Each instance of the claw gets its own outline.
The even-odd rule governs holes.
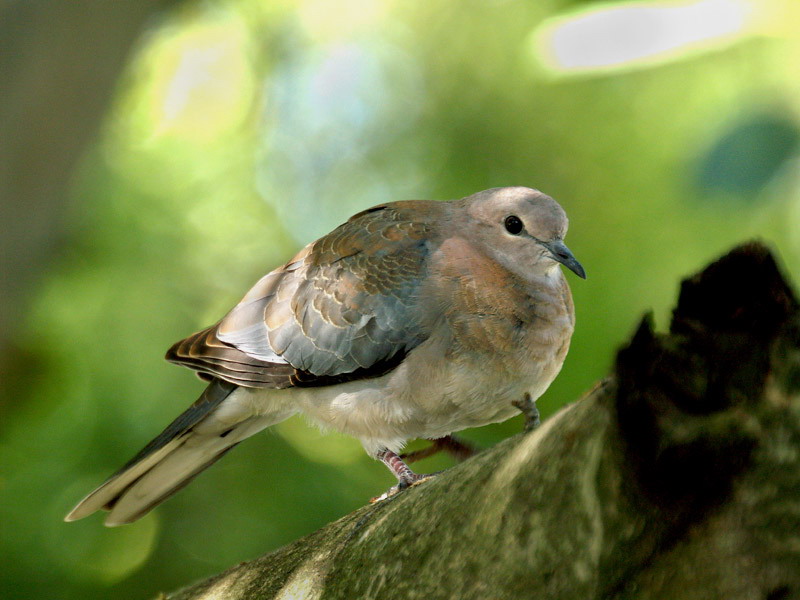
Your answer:
[[[369,502],[373,504],[392,497],[407,489],[414,487],[438,475],[438,473],[432,473],[434,474],[415,475],[416,478],[412,481],[405,480],[399,481],[397,485],[393,486],[379,496],[371,498]]]
[[[530,394],[526,393],[522,400],[516,400],[511,403],[522,412],[525,418],[524,432],[529,432],[537,428],[541,424],[540,415],[537,407],[535,401],[531,398]]]

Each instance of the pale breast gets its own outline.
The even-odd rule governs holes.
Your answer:
[[[489,298],[468,286],[452,301],[469,303],[470,310],[451,310],[428,339],[408,354],[403,363],[390,373],[380,377],[325,387],[289,390],[302,412],[321,427],[333,429],[358,438],[370,454],[386,447],[397,452],[408,439],[441,437],[460,430],[508,419],[518,413],[511,403],[529,393],[535,400],[545,391],[561,369],[568,348],[574,320],[569,290],[559,270],[552,279],[531,293],[520,287],[514,289],[513,311],[499,300],[492,305]],[[510,289],[506,288],[498,297],[508,298]]]

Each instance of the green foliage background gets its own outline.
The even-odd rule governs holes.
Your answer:
[[[247,442],[167,503],[134,525],[105,530],[97,517],[66,525],[61,519],[74,503],[134,453],[198,395],[203,386],[187,371],[164,363],[161,355],[173,342],[219,319],[256,279],[356,211],[392,199],[461,197],[485,188],[510,185],[534,186],[559,199],[572,219],[568,243],[589,273],[585,282],[569,275],[577,308],[577,328],[563,373],[539,403],[545,416],[578,397],[609,371],[616,350],[650,309],[665,328],[680,279],[739,241],[760,236],[777,248],[790,275],[800,267],[798,148],[800,41],[789,26],[800,14],[790,1],[763,0],[754,25],[726,39],[683,47],[659,58],[578,73],[546,65],[536,41],[554,17],[577,18],[586,10],[611,9],[615,4],[486,0],[413,2],[220,0],[187,4],[154,23],[132,60],[101,138],[77,174],[70,214],[70,241],[35,294],[15,342],[27,359],[9,382],[16,403],[5,408],[0,440],[1,466],[0,588],[8,598],[130,598],[155,596],[287,543],[360,506],[392,484],[391,474],[364,454],[357,441],[316,431],[297,418]],[[518,419],[465,434],[487,446],[520,430]],[[422,471],[445,468],[448,459],[437,457],[419,465]]]

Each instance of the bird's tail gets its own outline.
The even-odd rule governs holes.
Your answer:
[[[81,519],[99,510],[111,511],[105,521],[106,526],[117,526],[135,521],[189,483],[193,478],[244,439],[269,426],[288,418],[294,411],[283,408],[268,414],[254,413],[250,390],[220,380],[213,380],[197,401],[117,472],[80,502],[66,517],[66,521]]]

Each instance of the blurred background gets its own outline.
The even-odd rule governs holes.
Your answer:
[[[363,505],[394,482],[386,469],[366,456],[356,440],[320,433],[296,417],[250,440],[140,522],[114,530],[102,527],[99,516],[66,525],[63,515],[197,397],[203,386],[190,372],[162,361],[171,343],[219,319],[260,276],[357,211],[384,201],[414,198],[449,199],[494,186],[521,185],[539,188],[561,201],[572,221],[567,241],[588,272],[587,282],[568,274],[577,307],[577,328],[563,373],[539,403],[545,417],[574,400],[608,372],[616,352],[646,311],[654,310],[659,327],[666,328],[680,279],[738,242],[759,236],[775,247],[790,275],[800,267],[800,34],[800,5],[793,0],[589,1],[212,0],[198,1],[10,0],[0,6],[0,226],[0,596],[7,598],[148,598],[284,545]],[[521,430],[518,419],[464,434],[484,448]],[[416,465],[424,473],[449,466],[441,456]]]

